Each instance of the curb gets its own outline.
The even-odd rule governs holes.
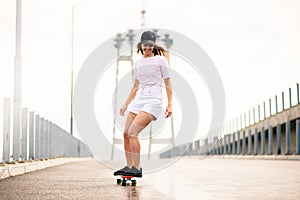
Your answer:
[[[285,160],[296,161],[300,161],[300,155],[221,155],[202,155],[196,156],[198,155],[194,155],[192,156],[183,156],[185,157],[193,159],[196,158],[200,158],[205,159],[203,158],[222,159],[245,159],[262,160]]]
[[[35,171],[45,169],[51,167],[60,165],[73,162],[76,162],[90,160],[93,158],[87,157],[84,158],[58,158],[49,160],[39,161],[28,161],[24,163],[9,164],[5,164],[2,166],[0,166],[0,180],[14,176],[15,176]]]

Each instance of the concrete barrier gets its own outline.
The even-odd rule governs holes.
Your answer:
[[[2,166],[0,166],[0,180],[6,178],[23,174],[39,170],[46,169],[46,168],[60,165],[73,162],[83,161],[87,160],[91,160],[93,158],[55,158],[57,159],[53,159],[41,161],[32,161],[23,163],[7,164],[2,164]]]

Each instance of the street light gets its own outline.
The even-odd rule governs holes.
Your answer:
[[[161,40],[164,42],[167,49],[168,54],[169,54],[169,50],[173,44],[173,39],[170,38],[170,34],[167,33],[163,35],[166,36]],[[172,136],[173,140],[172,141],[173,143],[173,147],[175,147],[174,138],[174,128],[173,115],[171,115],[171,128]],[[169,64],[170,66],[170,63]]]
[[[117,61],[116,74],[115,87],[115,91],[114,108],[114,114],[113,131],[113,142],[111,154],[111,161],[113,158],[114,152],[115,136],[116,128],[115,130],[116,118],[116,113],[117,95],[118,75],[119,61],[120,55],[119,51],[122,45],[122,44],[125,40],[122,36],[122,35],[123,34],[119,33],[115,36],[117,37],[113,40],[117,43],[113,46],[116,48],[117,48]]]
[[[156,40],[159,41],[160,39],[160,35],[158,33],[159,29],[153,29],[153,33],[154,32],[156,36]]]
[[[70,126],[70,134],[73,135],[73,69],[74,65],[73,67],[74,62],[73,64],[74,52],[74,10],[76,6],[77,5],[73,5],[72,8],[72,24],[70,25],[72,25],[71,29],[72,27],[71,34],[71,109]]]
[[[161,40],[165,43],[166,48],[169,50],[169,49],[173,44],[173,39],[171,39],[169,34],[165,34],[165,36],[164,34],[165,38]]]
[[[127,35],[126,33],[126,38],[127,36],[128,40],[130,47],[130,54],[131,60],[130,58],[131,64],[132,70],[131,68],[132,74],[132,83],[134,80],[133,76],[134,77],[133,61],[133,46],[135,34],[132,32],[135,30],[129,29]]]
[[[75,8],[83,3],[83,1],[80,2],[72,6],[72,10],[71,25],[71,106],[70,126],[70,134],[73,135],[73,89],[74,91],[73,86],[74,88],[73,84],[74,72],[73,74],[74,62],[74,16]],[[88,0],[84,1],[86,2]]]
[[[118,83],[118,76],[119,62],[122,61],[129,61],[131,62],[132,80],[133,81],[134,74],[133,63],[133,48],[135,33],[134,35],[134,30],[130,29],[129,29],[127,34],[125,36],[127,37],[129,45],[130,45],[130,55],[120,55],[120,49],[123,43],[123,42],[127,39],[123,37],[121,33],[119,33],[117,34],[115,39],[113,40],[116,42],[114,46],[116,49],[117,47],[117,58],[116,75],[115,90],[114,109],[114,115],[113,134],[113,141],[111,155],[111,159],[113,159],[114,155],[114,148],[115,144],[120,144],[120,140],[115,137],[116,129],[115,130],[116,122],[116,114],[117,116],[116,109],[117,103]]]

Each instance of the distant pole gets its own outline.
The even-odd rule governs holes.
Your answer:
[[[74,10],[75,6],[72,6],[72,16],[71,21],[72,19],[71,26],[71,100],[70,107],[71,105],[70,112],[70,134],[73,135],[73,67],[74,51]]]
[[[293,94],[291,94],[292,92],[290,87],[289,89],[289,103],[291,108],[292,106],[292,99],[291,95]]]
[[[22,58],[21,54],[22,26],[22,2],[21,0],[17,0],[16,3],[16,50],[15,54],[14,73],[14,110],[13,131],[13,158],[14,162],[19,160],[20,152],[20,145],[21,123],[21,117],[22,95]]]
[[[275,99],[276,111],[276,115],[278,112],[278,106],[277,95],[275,95]]]
[[[298,105],[300,103],[299,96],[299,83],[295,84],[297,85],[297,99]]]
[[[146,14],[145,5],[145,0],[143,0],[142,4],[142,8],[141,15],[142,13],[141,20],[141,27],[144,28],[145,28],[145,12]]]
[[[260,105],[258,105],[258,121],[260,122],[261,121],[260,114]]]

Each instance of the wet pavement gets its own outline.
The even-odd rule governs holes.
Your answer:
[[[71,163],[1,180],[0,183],[0,199],[84,199],[157,199],[247,199],[251,200],[256,199],[300,199],[300,161],[274,160],[255,160],[211,158],[201,159],[196,157],[190,158],[186,157],[180,159],[171,166],[153,174],[145,174],[142,179],[137,179],[137,186],[128,186],[124,187],[116,184],[116,177],[112,176],[113,171],[105,167],[95,160],[89,160],[82,162]]]

